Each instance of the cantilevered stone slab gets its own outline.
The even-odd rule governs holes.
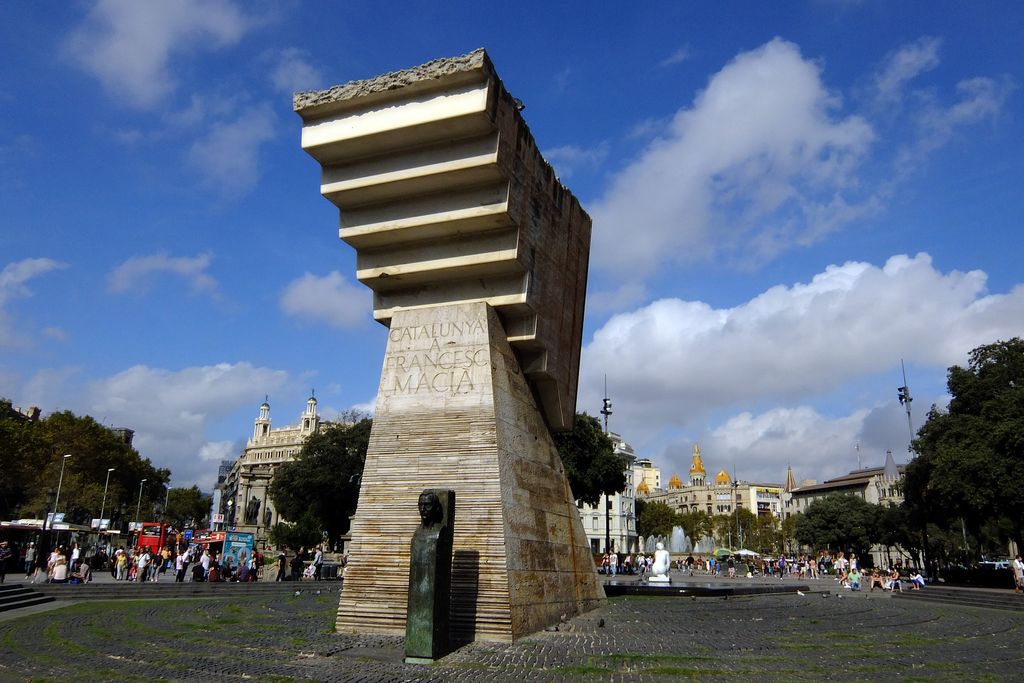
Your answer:
[[[359,502],[352,528],[352,545],[337,620],[338,631],[353,633],[404,633],[409,564],[409,542],[420,520],[416,503],[423,488],[454,488],[460,506],[454,536],[451,625],[456,638],[512,640],[557,622],[562,614],[573,615],[597,606],[604,598],[585,533],[556,449],[541,418],[494,308],[483,302],[395,311],[392,320]]]
[[[505,89],[483,49],[460,57],[436,60],[422,66],[295,97],[293,106],[303,119],[302,147],[322,165],[321,193],[340,208],[341,238],[357,249],[357,278],[374,291],[374,317],[386,324],[398,309],[483,300],[496,309],[550,429],[570,429],[574,418],[591,226],[590,219],[540,154],[520,112],[521,106]]]

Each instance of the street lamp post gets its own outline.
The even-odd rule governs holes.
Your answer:
[[[139,517],[141,505],[141,499],[143,487],[144,483],[148,480],[145,478],[140,481],[140,484],[137,503],[136,517],[135,521],[137,522],[139,521]]]
[[[107,494],[109,482],[111,472],[115,471],[115,468],[108,468],[106,478],[103,494],[101,506],[101,512],[99,518],[100,518],[98,531],[102,531],[103,520],[103,516],[105,509],[105,501]],[[109,529],[109,523],[108,526]]]
[[[49,521],[49,527],[52,532],[54,521],[59,503],[59,499],[66,462],[73,455],[69,454],[64,454],[61,464],[61,471],[52,510]]]

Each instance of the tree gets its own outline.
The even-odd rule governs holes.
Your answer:
[[[323,535],[321,523],[311,512],[307,511],[296,523],[280,522],[272,526],[269,532],[269,542],[276,547],[286,546],[297,551],[303,548],[307,549],[319,544],[323,541]]]
[[[681,526],[679,516],[668,504],[659,501],[651,502],[646,502],[638,508],[636,524],[638,534],[645,537],[656,536],[666,537],[670,535],[674,526]]]
[[[970,353],[968,367],[953,366],[949,369],[947,385],[952,398],[946,411],[933,407],[912,446],[919,455],[907,466],[905,476],[905,502],[915,526],[922,532],[922,544],[930,547],[926,523],[931,522],[947,527],[957,526],[975,539],[983,539],[985,527],[998,528],[1001,518],[1008,535],[1020,545],[1024,540],[1024,377],[1024,340],[1016,338],[978,347]],[[978,556],[981,544],[976,542],[972,553]]]
[[[180,487],[169,489],[167,496],[167,509],[165,513],[168,523],[179,529],[190,527],[202,528],[206,526],[205,521],[210,511],[212,497],[201,492],[197,485],[189,488]]]
[[[694,545],[706,536],[711,536],[713,533],[713,519],[711,515],[706,512],[701,510],[684,512],[679,514],[679,524]]]
[[[597,419],[585,413],[578,413],[572,430],[552,435],[563,464],[573,495],[576,499],[593,506],[597,505],[602,495],[611,495],[624,490],[626,484],[625,473],[626,463],[624,458],[615,454],[612,442],[602,430]]]
[[[796,527],[803,514],[798,512],[787,517],[782,521],[780,533],[780,545],[779,550],[784,552],[791,551],[793,545],[796,541]]]
[[[872,544],[877,538],[877,517],[879,508],[857,496],[841,494],[832,494],[814,501],[795,522],[795,537],[801,544],[817,549],[843,550],[866,556]]]
[[[9,401],[0,400],[0,489],[0,514],[9,519],[17,509],[18,516],[44,518],[50,507],[47,502],[48,491],[57,489],[62,465],[64,469],[58,511],[64,513],[68,521],[84,524],[99,516],[102,507],[105,517],[115,517],[113,513],[123,503],[127,508],[126,516],[134,517],[141,483],[142,495],[140,516],[149,517],[154,502],[163,501],[166,483],[170,480],[170,471],[155,467],[126,442],[121,434],[98,423],[92,417],[75,415],[69,411],[56,412],[36,421],[23,421],[11,415]],[[104,501],[104,487],[109,468],[113,468]],[[64,453],[73,456],[65,460]]]
[[[355,420],[350,417],[348,423],[331,425],[309,437],[295,460],[281,465],[277,470],[268,492],[279,514],[287,520],[305,521],[308,515],[309,523],[326,532],[331,545],[335,544],[339,537],[348,531],[351,515],[355,512],[358,500],[360,482],[367,451],[372,422],[368,417]]]

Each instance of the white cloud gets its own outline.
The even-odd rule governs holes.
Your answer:
[[[563,179],[570,177],[576,170],[593,168],[599,166],[607,157],[609,149],[607,143],[603,142],[595,146],[587,148],[573,145],[566,145],[547,150],[542,154],[555,169],[558,176]]]
[[[7,304],[15,298],[26,298],[32,296],[32,291],[25,285],[29,280],[54,270],[66,268],[68,264],[47,258],[30,258],[7,264],[0,273],[0,347],[20,345],[26,342],[25,336],[18,331],[19,326],[6,308]],[[57,328],[47,328],[58,332]]]
[[[912,142],[900,149],[896,159],[897,172],[906,174],[919,164],[928,154],[945,145],[951,140],[959,127],[997,118],[1004,106],[1006,99],[1016,86],[1006,79],[1000,80],[983,77],[977,77],[959,82],[956,87],[959,100],[948,106],[943,106],[930,97],[917,115],[917,131]]]
[[[874,84],[877,98],[882,102],[890,104],[902,98],[904,85],[920,74],[936,67],[939,63],[938,51],[941,44],[939,39],[931,37],[924,37],[916,41],[902,47],[888,56],[874,79]]]
[[[198,457],[204,461],[218,463],[223,460],[234,460],[240,453],[238,445],[235,441],[216,441],[203,444],[199,450]]]
[[[126,99],[129,105],[141,108],[154,107],[177,86],[169,64],[173,57],[201,50],[213,50],[237,44],[255,22],[246,16],[236,4],[227,0],[163,0],[159,2],[137,2],[133,0],[99,0],[92,8],[83,25],[72,33],[65,46],[67,53],[79,66],[99,79],[113,97]]]
[[[274,137],[277,118],[270,106],[260,105],[243,110],[235,120],[218,122],[212,125],[207,135],[194,143],[189,152],[189,161],[200,173],[208,185],[224,194],[233,195],[244,194],[253,188],[261,178],[260,161],[260,147]]]
[[[178,276],[187,282],[191,291],[196,294],[205,293],[216,295],[218,291],[217,281],[207,271],[213,258],[209,253],[191,257],[172,257],[163,252],[152,255],[131,257],[116,267],[108,276],[108,289],[116,294],[131,291],[144,294],[150,287],[155,276],[166,273]]]
[[[325,323],[336,328],[350,328],[364,324],[371,309],[369,289],[351,284],[338,271],[332,271],[329,275],[320,277],[307,273],[287,285],[280,299],[280,306],[285,313],[300,318]]]
[[[1003,295],[986,292],[986,275],[981,271],[943,273],[935,269],[928,254],[914,256],[892,256],[882,268],[858,261],[830,267],[807,283],[775,287],[731,309],[715,309],[701,302],[667,298],[610,319],[584,348],[581,374],[580,407],[599,406],[605,373],[616,401],[616,430],[642,443],[665,443],[679,433],[700,433],[709,419],[772,405],[798,406],[842,390],[849,383],[874,373],[892,372],[900,357],[933,369],[941,377],[948,366],[965,363],[969,351],[979,345],[1024,334],[1024,284]]]
[[[861,117],[833,118],[840,101],[822,84],[818,65],[802,58],[796,45],[776,39],[756,50],[741,54],[712,77],[691,107],[679,111],[660,137],[650,143],[640,157],[615,176],[606,193],[591,206],[595,222],[594,263],[619,276],[645,272],[665,263],[693,261],[719,252],[746,260],[767,258],[797,243],[812,241],[838,227],[837,222],[819,223],[821,208],[839,199],[849,205],[857,203],[841,194],[856,188],[854,172],[875,136],[870,126]]]
[[[688,46],[682,46],[674,51],[671,55],[664,59],[659,64],[660,67],[665,67],[681,63],[692,57],[692,52]]]
[[[309,52],[296,48],[287,48],[274,55],[274,63],[269,75],[271,82],[278,91],[289,94],[299,91],[316,89],[324,87],[324,77],[321,71],[311,64]]]
[[[135,445],[142,455],[149,458],[158,466],[171,468],[176,483],[197,481],[208,488],[216,477],[216,467],[211,464],[211,459],[238,455],[225,445],[233,442],[210,442],[206,435],[210,423],[248,405],[255,407],[257,400],[285,385],[289,378],[286,372],[239,362],[187,368],[176,371],[139,365],[91,384],[86,393],[86,405],[80,409],[110,424],[135,429]],[[248,425],[237,426],[243,436],[247,431]]]
[[[587,293],[586,307],[587,315],[600,314],[622,310],[640,303],[648,297],[647,287],[643,283],[635,282],[628,282],[612,290],[594,290]]]

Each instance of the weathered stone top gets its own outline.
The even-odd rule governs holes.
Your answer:
[[[323,90],[296,92],[293,97],[293,107],[296,112],[337,102],[381,93],[407,87],[420,82],[434,80],[454,74],[490,68],[490,61],[484,49],[480,48],[460,56],[436,59],[421,65],[406,69],[391,72],[369,79],[352,81]]]

